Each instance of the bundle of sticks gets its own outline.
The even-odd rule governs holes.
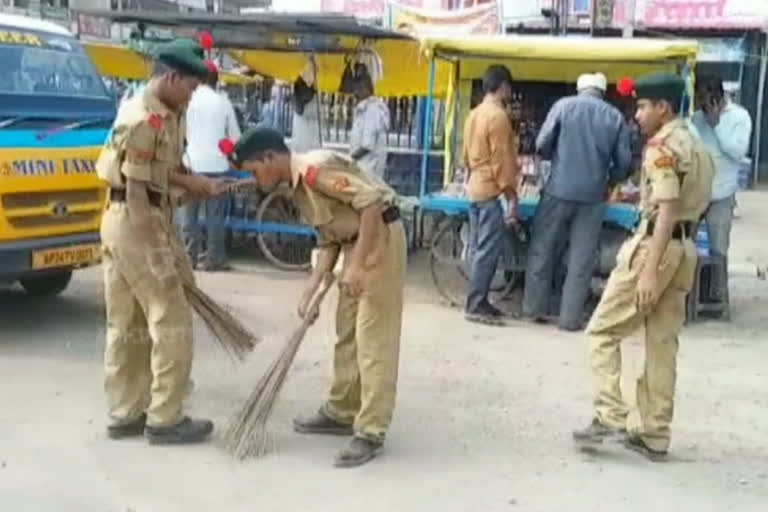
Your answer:
[[[246,355],[252,350],[259,339],[228,311],[219,304],[196,285],[193,269],[184,249],[178,231],[173,224],[173,212],[169,213],[168,234],[176,261],[176,265],[181,277],[186,297],[190,305],[204,322],[208,330],[220,345],[234,361],[239,362],[243,361]],[[222,194],[236,186],[252,184],[252,179],[245,180],[222,180]],[[185,192],[177,187],[171,187],[171,203],[178,206],[184,203]]]
[[[245,357],[253,348],[259,339],[228,311],[217,303],[193,283],[185,281],[184,288],[187,299],[194,310],[204,322],[209,331],[225,351],[237,362],[243,361]]]
[[[276,398],[280,391],[300,345],[308,329],[313,323],[320,305],[333,283],[335,277],[329,272],[324,280],[324,284],[311,300],[306,314],[300,325],[292,334],[281,352],[256,385],[243,408],[232,422],[225,438],[228,451],[236,458],[241,460],[249,456],[261,457],[269,453],[275,447],[267,430],[267,422],[271,414]]]

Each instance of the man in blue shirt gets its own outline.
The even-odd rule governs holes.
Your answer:
[[[551,159],[551,171],[544,184],[534,220],[531,244],[528,255],[528,264],[523,304],[523,315],[539,322],[548,317],[553,286],[553,274],[564,246],[568,244],[567,276],[563,287],[558,326],[563,330],[574,331],[582,328],[584,309],[595,265],[605,205],[605,197],[609,187],[627,179],[631,164],[630,132],[622,114],[603,99],[607,86],[606,77],[600,73],[580,75],[577,85],[578,95],[560,99],[550,110],[536,141],[536,150],[544,159]]]
[[[722,80],[716,77],[703,77],[698,78],[696,92],[698,109],[693,116],[693,124],[700,138],[711,154],[715,163],[716,172],[714,177],[711,203],[705,214],[710,250],[710,254],[717,264],[716,269],[712,276],[711,292],[715,300],[724,299],[727,289],[727,257],[740,167],[749,149],[752,127],[752,121],[746,109],[728,100],[724,93]]]

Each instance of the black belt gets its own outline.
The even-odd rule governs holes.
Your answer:
[[[691,239],[694,228],[694,223],[686,221],[676,223],[673,229],[672,238],[680,240],[686,238]],[[655,226],[655,222],[651,221],[648,221],[646,232],[646,235],[650,236],[653,234]]]
[[[398,207],[394,206],[390,206],[382,212],[382,221],[387,225],[391,224],[401,219],[400,211]],[[358,235],[356,235],[348,239],[341,241],[341,245],[346,245],[357,242]]]
[[[382,212],[382,219],[385,224],[390,224],[397,221],[401,219],[400,211],[397,206],[390,206]]]
[[[109,191],[109,200],[112,202],[126,202],[127,198],[126,189],[118,189],[110,188]],[[163,202],[163,194],[147,189],[148,201],[150,205],[160,208]]]

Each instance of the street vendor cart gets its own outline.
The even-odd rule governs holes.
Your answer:
[[[480,77],[489,64],[505,64],[515,79],[515,100],[521,110],[526,111],[526,96],[554,83],[573,84],[582,72],[602,72],[613,85],[622,77],[631,77],[655,71],[666,71],[682,74],[688,79],[689,87],[693,85],[693,66],[697,53],[697,43],[683,40],[666,40],[531,36],[492,36],[488,37],[428,38],[421,40],[423,53],[430,61],[430,84],[434,79],[437,62],[448,62],[451,66],[447,103],[444,191],[429,194],[425,186],[430,152],[425,147],[422,165],[420,207],[423,216],[437,219],[430,246],[430,268],[434,285],[443,297],[453,304],[463,304],[467,282],[468,200],[464,197],[459,166],[456,161],[462,116],[468,110],[469,94],[462,92],[462,82]],[[538,201],[538,189],[546,174],[547,162],[541,162],[534,153],[536,119],[519,119],[518,132],[528,138],[520,147],[520,165],[523,175],[519,192],[521,224],[517,230],[510,230],[505,252],[491,290],[505,297],[522,283],[526,266],[526,255],[531,223]],[[637,206],[618,195],[606,208],[596,268],[596,285],[606,278],[615,264],[615,257],[621,244],[634,229],[638,216]],[[425,121],[426,136],[433,125],[429,117]],[[535,85],[526,91],[526,83]],[[555,99],[550,97],[547,109]],[[533,103],[542,103],[540,96]]]

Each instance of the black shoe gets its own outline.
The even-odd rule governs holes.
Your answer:
[[[369,461],[377,456],[381,451],[383,444],[382,442],[376,442],[359,437],[354,437],[346,448],[341,451],[334,460],[334,467],[354,467],[359,466]]]
[[[501,318],[505,317],[507,315],[502,311],[488,302],[487,302],[481,307],[481,312],[488,315],[492,317]]]
[[[144,432],[146,421],[146,414],[142,413],[138,418],[124,423],[109,425],[107,428],[107,435],[109,439],[117,440],[132,437],[141,436]]]
[[[202,266],[202,270],[206,272],[224,272],[233,270],[233,268],[230,264],[226,263],[217,263],[215,264],[211,263],[207,263]]]
[[[580,324],[560,324],[562,325],[558,325],[558,329],[565,332],[578,332],[582,330],[583,330],[583,326]]]
[[[572,435],[574,440],[579,443],[598,444],[602,444],[605,439],[618,438],[625,434],[626,430],[609,427],[603,424],[595,417],[587,428],[584,429],[573,431]]]
[[[145,428],[144,433],[149,443],[153,445],[164,444],[187,444],[198,443],[206,440],[213,430],[214,426],[212,421],[203,419],[199,420],[193,420],[188,417],[184,417],[180,422],[175,425],[167,427],[155,427],[147,425]]]
[[[662,451],[654,450],[647,446],[643,440],[638,435],[627,435],[624,440],[623,443],[626,448],[640,454],[653,462],[664,462],[667,458],[667,450]]]
[[[503,313],[495,308],[493,308],[499,314],[496,314],[491,310],[486,307],[482,307],[475,311],[471,312],[469,311],[465,311],[465,319],[468,321],[485,325],[498,326],[503,326],[504,324]]]
[[[322,434],[343,436],[352,435],[353,431],[352,426],[338,422],[330,418],[320,410],[312,416],[307,418],[298,417],[293,420],[293,427],[296,432],[308,434]]]

